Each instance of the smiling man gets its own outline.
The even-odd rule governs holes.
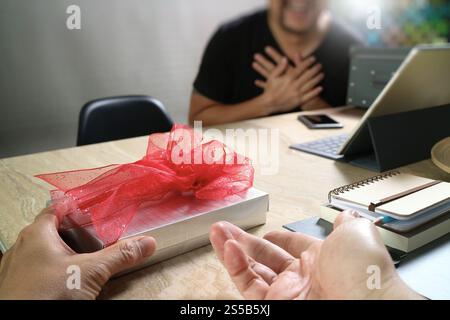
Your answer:
[[[332,19],[327,7],[327,0],[270,0],[268,9],[258,11],[222,25],[212,37],[204,53],[199,71],[194,83],[189,115],[189,121],[200,120],[206,125],[212,125],[289,112],[316,109],[344,105],[347,87],[349,63],[349,50],[351,46],[362,44],[356,36]]]

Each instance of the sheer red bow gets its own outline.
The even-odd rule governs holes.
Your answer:
[[[183,196],[193,196],[199,199],[219,200],[249,189],[253,184],[254,170],[249,159],[236,153],[217,140],[205,141],[201,134],[186,126],[175,124],[170,133],[160,133],[149,135],[147,153],[142,159],[133,163],[89,169],[37,175],[37,177],[58,188],[51,192],[52,204],[59,219],[69,215],[87,215],[94,226],[97,234],[106,246],[117,241],[141,205],[148,202],[160,200],[172,193],[177,193]]]

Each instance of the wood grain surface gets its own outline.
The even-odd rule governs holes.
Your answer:
[[[326,111],[346,126],[342,130],[310,130],[296,120],[298,113],[289,114],[240,122],[216,127],[223,132],[227,129],[270,129],[279,130],[279,150],[273,150],[278,156],[279,165],[278,172],[274,175],[262,174],[260,161],[255,161],[255,187],[270,193],[270,208],[266,225],[252,230],[253,234],[260,235],[272,230],[281,230],[283,224],[318,215],[319,206],[325,202],[329,190],[354,181],[372,176],[373,172],[289,149],[289,144],[309,141],[351,130],[363,113],[359,110],[345,108]],[[0,160],[0,240],[6,249],[13,245],[18,234],[22,228],[33,221],[34,217],[45,205],[49,198],[50,186],[32,176],[42,173],[95,167],[116,163],[126,163],[135,161],[142,157],[146,149],[147,137],[123,140],[4,159]],[[215,256],[210,245],[110,281],[99,298],[111,299],[240,299],[239,294],[229,279],[227,273]],[[401,171],[431,178],[450,181],[450,174],[438,169],[429,159],[399,169]]]

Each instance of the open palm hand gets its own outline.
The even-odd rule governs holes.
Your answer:
[[[211,229],[210,240],[219,259],[224,265],[233,281],[245,299],[336,299],[421,298],[417,294],[407,287],[397,274],[390,257],[375,227],[368,220],[355,218],[353,213],[347,212],[340,215],[335,224],[334,230],[326,240],[322,241],[298,233],[286,232],[271,232],[262,239],[252,235],[227,222],[216,223]],[[379,286],[369,286],[370,270],[379,270]]]

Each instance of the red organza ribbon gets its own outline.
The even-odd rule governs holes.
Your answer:
[[[225,145],[217,140],[205,141],[199,133],[186,126],[175,124],[170,133],[161,133],[149,135],[147,154],[140,160],[133,163],[82,170],[36,175],[41,179],[56,187],[51,193],[52,203],[57,215],[61,219],[68,214],[89,215],[98,236],[106,246],[117,241],[141,205],[150,201],[157,201],[174,192],[200,199],[219,200],[249,189],[253,184],[254,170],[249,159],[232,151]]]

